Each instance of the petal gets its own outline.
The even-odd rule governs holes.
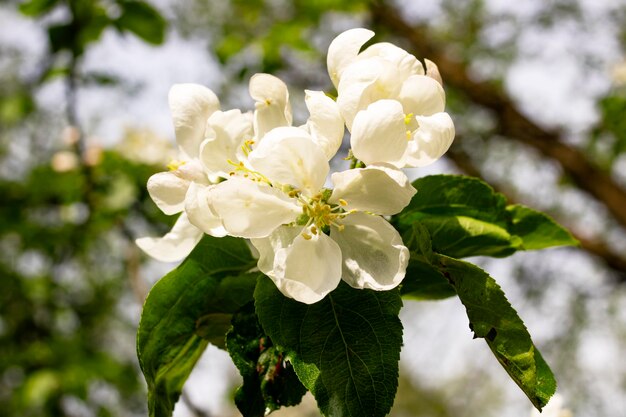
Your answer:
[[[397,95],[401,84],[397,83],[397,91],[386,91],[386,87],[394,87],[378,83],[384,74],[389,72],[393,73],[393,69],[389,63],[380,58],[374,58],[364,60],[360,60],[348,66],[344,71],[338,87],[338,94],[337,101],[341,114],[345,121],[348,129],[351,130],[354,118],[359,111],[364,110],[372,103],[380,99],[393,98],[392,93]]]
[[[205,186],[195,183],[191,183],[185,199],[185,212],[188,216],[189,222],[206,234],[216,237],[222,237],[227,234],[219,217],[217,216],[209,205],[208,198],[210,191],[214,186]]]
[[[322,148],[329,161],[337,152],[341,145],[344,134],[344,121],[340,113],[337,103],[320,91],[305,90],[305,100],[310,116],[305,126],[316,144]]]
[[[330,292],[335,289],[341,280],[342,264],[341,251],[337,243],[325,234],[313,235],[308,241],[300,234],[301,228],[293,227],[281,227],[266,239],[253,239],[252,242],[260,254],[258,265],[259,269],[273,280],[280,291],[286,296],[307,304],[311,304],[321,300]]]
[[[184,201],[190,182],[189,180],[182,178],[173,171],[167,171],[158,173],[153,175],[148,179],[147,186],[148,191],[152,199],[155,203],[164,213],[169,215],[181,212],[184,207]]]
[[[398,99],[402,103],[405,113],[410,113],[417,115],[429,116],[443,111],[445,107],[445,93],[440,83],[430,77],[422,75],[416,75],[409,77],[403,84]]]
[[[161,238],[155,238],[147,237],[136,239],[136,244],[146,253],[150,256],[162,262],[174,262],[184,259],[194,248],[201,239],[203,234],[201,230],[198,229],[189,222],[185,213],[182,213],[169,233]]]
[[[268,133],[257,147],[248,155],[248,161],[253,168],[267,177],[273,183],[281,185],[290,185],[301,190],[307,195],[311,196],[318,193],[323,186],[330,168],[326,156],[323,151],[312,139],[304,129],[293,127],[282,127],[274,129]]]
[[[397,286],[404,278],[409,258],[409,251],[404,245],[398,232],[385,220],[381,217],[360,213],[354,213],[344,218],[341,222],[345,228],[341,231],[335,227],[331,227],[331,238],[335,240],[341,248],[343,260],[343,280],[353,287],[361,289],[366,288],[377,290],[389,290]]]
[[[399,166],[403,164],[402,158],[407,146],[407,128],[402,106],[397,100],[380,100],[368,106],[367,110],[359,112],[356,116],[352,129],[351,144],[353,155],[366,164],[387,163]]]
[[[412,75],[424,75],[424,69],[422,64],[417,60],[415,56],[409,53],[403,49],[387,42],[380,42],[372,45],[365,49],[358,57],[362,59],[373,57],[380,57],[391,63],[395,69],[395,77],[402,81]]]
[[[453,121],[447,113],[439,113],[426,117],[417,116],[416,119],[419,124],[418,130],[413,133],[413,138],[409,143],[405,157],[405,162],[407,167],[422,167],[431,164],[440,158],[450,147],[454,139],[455,131]]]
[[[355,60],[362,46],[370,39],[374,36],[374,32],[361,28],[354,28],[346,31],[337,36],[329,45],[327,57],[327,66],[330,77],[335,87],[337,87],[343,71],[349,64]]]
[[[236,162],[240,158],[241,152],[241,147],[246,140],[251,140],[253,136],[252,124],[250,118],[239,110],[230,110],[226,112],[216,111],[209,119],[207,125],[208,138],[204,140],[200,146],[200,159],[207,170],[209,174],[226,177],[233,167],[228,161]]]
[[[207,121],[210,115],[215,111],[219,109],[219,101],[216,95],[209,89],[203,86],[196,84],[176,84],[170,88],[168,99],[173,120],[177,142],[179,146],[190,159],[198,156],[200,143],[203,141]]]
[[[252,76],[249,83],[249,91],[252,98],[256,101],[254,117],[254,129],[256,136],[260,139],[271,129],[282,126],[290,126],[292,122],[291,108],[289,102],[289,94],[286,84],[278,78],[269,74],[260,73]]]
[[[210,189],[207,195],[208,202],[213,211],[222,221],[224,227],[229,235],[248,238],[266,237],[280,225],[293,222],[302,212],[301,207],[292,199],[278,189],[242,177],[233,177],[228,180],[220,183]]]
[[[365,168],[347,170],[342,172],[333,173],[331,177],[335,187],[329,200],[330,203],[339,204],[340,200],[344,200],[346,204],[345,209],[349,210],[366,211],[382,215],[392,215],[398,213],[409,204],[410,200],[417,192],[403,172],[391,166],[379,166],[371,165]]]
[[[427,76],[432,78],[437,81],[437,82],[443,86],[443,81],[437,65],[434,62],[427,59],[424,59],[425,64],[426,68],[426,74]]]

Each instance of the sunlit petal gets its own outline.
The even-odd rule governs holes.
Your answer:
[[[379,166],[371,165],[365,168],[354,169],[333,173],[331,177],[335,188],[328,202],[335,204],[344,203],[346,210],[366,211],[383,215],[392,215],[398,213],[409,204],[416,191],[404,173],[392,166]]]
[[[397,100],[380,100],[370,105],[366,110],[357,113],[352,129],[351,144],[353,156],[367,164],[384,163],[392,164],[400,167],[403,163],[402,159],[408,143],[407,134],[407,128],[402,106]]]
[[[233,177],[228,180],[220,183],[210,189],[206,196],[207,200],[213,211],[221,220],[229,235],[248,238],[266,237],[275,229],[281,225],[293,222],[302,211],[299,205],[280,190],[255,181],[238,177]]]
[[[305,239],[300,232],[302,228],[290,227],[281,227],[268,237],[263,239],[252,239],[252,242],[259,252],[260,256],[258,263],[259,269],[273,280],[280,291],[286,296],[307,304],[311,304],[321,300],[331,291],[337,287],[341,278],[342,264],[341,251],[337,243],[325,234],[312,235],[311,239]]]
[[[277,127],[286,126],[290,126],[292,122],[292,117],[288,89],[285,83],[278,78],[269,74],[260,73],[252,76],[249,83],[249,91],[252,98],[256,101],[254,117],[254,130],[258,139],[262,138],[268,131]]]
[[[337,242],[341,249],[343,261],[343,280],[353,287],[362,289],[367,288],[377,290],[389,290],[397,286],[404,278],[409,258],[409,251],[404,245],[398,232],[385,220],[381,217],[362,213],[354,213],[341,220],[343,231],[331,226],[331,238]]]
[[[174,125],[177,143],[181,149],[190,159],[198,156],[200,143],[203,141],[207,121],[210,115],[215,111],[219,109],[219,101],[216,95],[209,89],[203,86],[196,84],[176,84],[170,88],[168,99]]]
[[[321,147],[316,144],[304,129],[293,127],[282,127],[270,131],[256,148],[249,154],[248,161],[253,168],[267,177],[273,183],[284,185],[290,185],[301,190],[307,195],[311,196],[317,193],[323,185],[330,168],[326,156]]]
[[[136,239],[136,244],[145,252],[150,256],[162,262],[173,262],[181,260],[188,256],[202,237],[203,233],[189,222],[187,216],[183,212],[178,219],[169,233],[160,238],[147,237]]]
[[[332,159],[340,147],[344,134],[344,121],[340,113],[337,103],[320,91],[305,90],[305,100],[310,116],[305,126],[316,144],[322,148],[328,160]]]
[[[191,183],[185,199],[185,212],[188,216],[189,222],[205,233],[215,237],[224,237],[227,233],[222,224],[221,220],[217,216],[209,205],[208,198],[210,191],[213,186],[205,186],[194,183]]]
[[[453,121],[447,113],[439,113],[426,117],[417,116],[416,119],[419,124],[419,129],[413,133],[413,138],[409,143],[405,157],[406,166],[411,167],[422,167],[431,164],[440,158],[450,147],[454,139],[455,131]]]
[[[335,87],[337,87],[343,71],[347,65],[354,61],[363,45],[374,36],[374,32],[361,28],[354,28],[346,31],[337,36],[331,43],[328,49],[327,60],[327,66],[330,77]]]

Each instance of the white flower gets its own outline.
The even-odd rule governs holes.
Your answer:
[[[270,130],[279,127],[291,126],[292,122],[291,108],[287,86],[277,77],[267,74],[255,74],[250,81],[249,88],[251,97],[256,100],[254,118],[254,131],[255,143],[260,142]],[[328,161],[335,155],[341,144],[344,134],[344,122],[339,111],[337,103],[320,91],[305,90],[305,102],[310,114],[308,121],[301,128],[310,134],[314,142],[322,148]]]
[[[409,202],[415,191],[404,174],[392,166],[373,166],[336,173],[331,178],[337,186],[334,191],[323,189],[329,167],[326,153],[305,130],[293,127],[280,127],[269,131],[248,157],[249,168],[244,166],[239,174],[206,190],[202,212],[219,218],[229,235],[250,238],[260,255],[257,267],[272,279],[283,294],[305,303],[316,303],[336,287],[342,277],[352,287],[386,290],[396,287],[404,277],[409,254],[398,233],[380,214],[395,214],[402,210]]]
[[[176,135],[176,140],[180,150],[181,159],[168,164],[169,171],[153,174],[148,181],[148,190],[152,199],[165,214],[172,215],[184,211],[186,199],[195,199],[195,194],[202,188],[211,186],[212,182],[209,178],[211,173],[198,159],[201,153],[201,145],[209,132],[209,141],[217,136],[211,120],[217,118],[224,114],[219,110],[219,101],[213,92],[204,86],[193,84],[176,84],[169,90],[169,103]],[[213,220],[213,227],[201,230],[192,225],[187,215],[183,212],[170,232],[161,238],[141,238],[136,241],[139,247],[152,257],[162,261],[176,261],[185,258],[193,249],[202,236],[203,231],[216,236],[224,236],[226,233],[218,219]],[[222,134],[219,139],[225,140]]]
[[[348,128],[352,133],[351,144],[354,156],[367,164],[378,163],[390,163],[398,167],[414,167],[428,165],[440,157],[450,146],[454,137],[454,126],[448,114],[443,112],[445,107],[445,94],[441,84],[441,77],[435,64],[425,59],[427,71],[416,58],[402,49],[388,43],[375,43],[359,53],[360,48],[375,34],[367,29],[353,29],[340,34],[330,45],[327,59],[328,71],[338,91],[337,103]],[[386,135],[386,129],[391,129],[393,135]],[[369,112],[359,117],[362,111]],[[385,104],[377,105],[383,99]]]

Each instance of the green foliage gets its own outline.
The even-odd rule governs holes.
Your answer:
[[[47,164],[36,166],[20,181],[0,180],[0,193],[4,200],[0,207],[0,274],[3,278],[3,290],[0,294],[0,374],[8,376],[0,382],[0,398],[0,408],[6,416],[64,415],[62,402],[70,396],[83,401],[98,415],[115,415],[120,413],[141,412],[140,392],[142,388],[134,359],[116,352],[113,339],[132,335],[135,325],[121,318],[117,310],[121,299],[130,292],[126,259],[114,253],[129,243],[123,239],[125,221],[132,216],[139,216],[149,224],[165,229],[164,216],[141,208],[148,198],[145,183],[155,168],[134,163],[113,152],[103,152],[100,164],[91,167],[90,182],[79,169],[58,173]],[[94,384],[107,386],[119,394],[120,404],[97,404],[89,400],[90,388]],[[125,194],[131,197],[122,198],[119,192],[120,182],[127,184]],[[125,204],[106,204],[117,199]],[[87,188],[92,202],[85,200]]]
[[[419,262],[427,272],[429,279],[440,284],[446,281],[454,291],[466,308],[471,328],[477,338],[484,338],[499,362],[539,410],[546,405],[556,388],[556,382],[551,371],[532,342],[531,338],[524,324],[510,304],[498,284],[485,272],[473,264],[432,252],[428,248],[426,227],[416,222],[411,233],[407,233],[405,241],[410,249],[412,258]],[[407,274],[406,278],[414,282],[415,278]],[[416,283],[410,283],[411,287],[417,287]]]
[[[626,151],[626,118],[623,117],[626,112],[626,94],[623,89],[612,93],[600,100],[599,105],[602,119],[602,123],[594,129],[589,146],[589,150],[596,154],[601,163],[607,168],[611,168],[616,159]]]
[[[484,271],[473,264],[438,254],[435,260],[437,267],[454,288],[459,298],[466,308],[471,328],[476,338],[484,338],[499,362],[524,392],[537,409],[542,409],[556,390],[556,382],[550,369],[533,343],[524,324],[506,298],[498,284]]]
[[[322,413],[328,416],[383,416],[388,413],[393,403],[397,387],[399,354],[402,341],[402,326],[397,315],[402,304],[398,290],[382,292],[367,290],[356,290],[341,282],[338,288],[318,303],[307,305],[284,297],[269,278],[261,278],[255,292],[256,311],[264,330],[292,363],[300,380],[313,394]]]
[[[158,10],[146,2],[137,0],[115,0],[121,11],[120,16],[112,16],[110,4],[102,0],[93,1],[89,0],[71,0],[62,2],[58,0],[32,0],[20,5],[20,11],[25,15],[36,18],[44,16],[57,7],[65,8],[69,13],[70,19],[47,27],[50,50],[53,54],[66,50],[71,52],[74,57],[79,57],[83,55],[88,45],[99,40],[103,32],[108,28],[113,27],[122,32],[131,32],[146,42],[155,45],[163,44],[167,27],[167,23]]]
[[[121,6],[122,12],[120,16],[116,19],[114,23],[117,28],[122,31],[130,31],[145,41],[152,44],[157,45],[163,43],[166,29],[166,22],[156,9],[147,3],[142,1],[126,0],[122,1],[118,0],[118,4]]]
[[[251,300],[254,287],[258,274],[244,273],[254,265],[254,261],[244,240],[228,237],[219,239],[205,236],[183,263],[155,284],[145,302],[137,335],[137,349],[141,368],[148,384],[148,397],[150,416],[170,416],[184,383],[208,343],[224,346],[224,336],[229,327],[232,314]]]
[[[410,203],[393,221],[402,233],[409,231],[414,223],[418,222],[426,227],[432,239],[432,248],[436,252],[457,258],[481,255],[499,257],[508,256],[519,250],[540,249],[553,246],[577,244],[576,240],[564,229],[547,216],[543,214],[519,205],[507,207],[505,197],[496,192],[487,184],[476,178],[450,175],[434,175],[418,179],[412,184],[418,191]]]
[[[284,353],[273,346],[271,340],[264,334],[255,314],[254,303],[250,303],[233,316],[231,330],[227,333],[226,340],[227,349],[243,378],[243,386],[238,389],[235,395],[235,403],[244,417],[262,417],[266,415],[266,411],[274,411],[283,406],[297,405],[307,391],[296,375],[290,362],[284,360]]]

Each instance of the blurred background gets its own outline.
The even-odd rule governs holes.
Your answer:
[[[162,215],[144,190],[148,176],[163,169],[176,152],[166,93],[174,82],[197,82],[212,88],[221,99],[222,108],[254,108],[246,88],[251,74],[271,71],[289,84],[296,121],[306,120],[303,88],[331,90],[324,57],[330,41],[343,30],[361,26],[376,30],[376,41],[390,41],[439,66],[458,133],[451,151],[434,166],[410,172],[413,177],[442,172],[461,173],[482,177],[510,199],[547,212],[573,231],[582,247],[518,254],[508,259],[472,259],[494,275],[523,319],[557,378],[565,407],[579,417],[623,417],[626,409],[626,6],[625,0],[463,0],[368,1],[364,0],[146,0],[4,0],[0,5],[0,415],[8,416],[146,416],[145,384],[138,368],[134,346],[141,305],[151,285],[174,266],[148,260],[133,244],[135,237],[164,234],[175,219]],[[456,298],[437,302],[406,302],[401,315],[405,329],[399,392],[391,416],[530,417],[531,404],[494,359],[484,341],[472,340],[464,310]],[[210,346],[186,385],[175,416],[237,416],[230,397],[241,380],[226,353]],[[278,411],[277,416],[319,416],[310,397],[300,407]]]

